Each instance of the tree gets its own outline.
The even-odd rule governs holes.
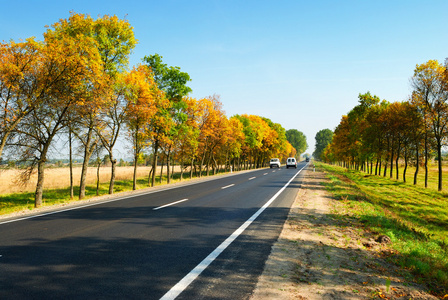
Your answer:
[[[155,99],[163,97],[162,93],[157,87],[153,79],[151,70],[146,66],[140,65],[132,70],[125,78],[124,83],[124,94],[127,101],[126,116],[126,123],[128,127],[128,138],[132,141],[134,161],[133,189],[136,190],[136,185],[137,163],[142,154],[143,150],[147,147],[150,139],[149,133],[147,130],[147,125],[154,117],[157,111],[156,103]]]
[[[420,95],[419,99],[421,100],[420,106],[422,106],[424,115],[427,121],[426,123],[431,131],[436,141],[437,153],[439,158],[438,163],[438,190],[442,191],[442,170],[441,151],[444,139],[448,136],[448,106],[447,102],[448,98],[448,92],[444,87],[444,77],[446,73],[446,69],[443,65],[439,64],[437,60],[430,60],[422,65],[417,65],[414,71],[414,75],[411,80],[414,91]],[[427,149],[425,152],[426,161],[428,156]],[[427,163],[424,164],[427,170]]]
[[[306,138],[306,136],[301,132],[296,129],[291,129],[287,131],[286,132],[286,138],[289,143],[295,148],[299,156],[303,153],[304,153],[308,146]]]
[[[95,42],[93,46],[97,48],[100,55],[104,74],[108,81],[107,85],[102,87],[102,90],[91,90],[92,101],[82,107],[79,112],[80,117],[74,117],[78,124],[78,131],[74,132],[84,148],[84,160],[81,173],[79,199],[84,198],[85,194],[86,178],[88,163],[97,143],[101,140],[102,144],[110,154],[112,169],[109,191],[112,195],[115,172],[115,166],[116,162],[113,158],[112,151],[119,133],[124,114],[124,111],[112,111],[121,109],[126,106],[120,105],[120,95],[113,95],[118,89],[114,86],[117,82],[117,75],[127,68],[130,52],[135,47],[136,41],[134,37],[133,30],[128,21],[119,19],[115,16],[106,15],[95,20],[88,15],[71,12],[69,19],[62,19],[53,25],[56,34],[65,34],[75,38],[80,35],[92,38]],[[101,123],[100,116],[107,118]],[[100,130],[102,125],[109,130]],[[94,132],[98,133],[97,138]]]
[[[90,87],[95,88],[103,84],[102,79],[103,70],[100,61],[100,57],[96,48],[91,46],[95,43],[91,38],[80,36],[73,38],[67,35],[55,35],[55,31],[49,30],[44,34],[45,42],[42,52],[42,62],[38,73],[39,79],[47,87],[43,99],[43,104],[33,110],[23,121],[17,131],[18,137],[14,144],[23,149],[21,158],[30,162],[25,178],[28,179],[37,165],[38,177],[35,196],[35,207],[39,207],[42,203],[42,199],[45,163],[53,140],[58,132],[67,125],[70,113],[77,108],[88,105],[91,98],[85,84],[88,82]]]
[[[127,104],[124,98],[125,97],[126,89],[125,85],[122,83],[123,79],[126,75],[125,73],[121,73],[112,78],[109,77],[113,91],[109,95],[109,99],[107,99],[108,106],[100,111],[100,113],[97,126],[93,127],[104,149],[108,152],[111,165],[111,175],[109,183],[109,193],[113,195],[117,160],[114,158],[113,151],[121,131],[121,129],[125,121],[125,117],[127,112]]]
[[[184,97],[183,101],[186,103],[186,111],[185,111],[187,118],[185,124],[181,128],[179,132],[178,137],[174,142],[175,143],[176,155],[177,159],[180,160],[181,167],[181,171],[180,180],[184,179],[183,178],[184,167],[185,161],[190,161],[190,178],[192,178],[193,170],[193,166],[199,143],[198,139],[200,132],[198,126],[199,112],[200,114],[198,103],[196,99],[188,97]]]
[[[190,87],[187,86],[188,81],[191,81],[190,77],[187,72],[182,72],[179,67],[169,67],[161,61],[163,57],[157,54],[146,56],[142,59],[151,69],[154,75],[154,80],[160,90],[164,91],[167,98],[170,104],[169,109],[166,111],[171,119],[172,123],[168,131],[163,134],[165,138],[161,144],[161,141],[156,141],[157,147],[155,147],[154,160],[156,163],[157,159],[157,151],[159,146],[163,147],[166,151],[168,172],[167,173],[168,184],[170,181],[170,167],[171,155],[175,142],[180,132],[186,121],[186,104],[183,100],[183,97],[188,95],[192,91]]]
[[[329,129],[323,129],[318,132],[315,137],[316,142],[315,149],[313,155],[316,159],[320,160],[321,159],[321,155],[326,147],[331,143],[333,136],[333,132]]]
[[[44,45],[31,38],[23,42],[17,43],[13,41],[9,43],[0,43],[0,143],[0,162],[1,160],[3,151],[8,141],[19,123],[37,107],[42,103],[45,93],[56,83],[44,79],[41,75],[41,65],[44,59],[42,50]]]

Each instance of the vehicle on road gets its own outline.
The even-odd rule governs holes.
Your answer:
[[[310,158],[308,156],[306,159],[306,162],[309,162],[310,160]]]
[[[290,157],[289,159],[288,157],[286,164],[286,168],[292,167],[297,168],[297,162],[295,158],[294,157]]]
[[[279,159],[277,158],[272,158],[270,161],[270,168],[271,168],[275,167],[280,168],[281,164]]]

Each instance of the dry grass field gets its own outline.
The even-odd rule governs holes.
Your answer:
[[[15,169],[8,169],[6,170],[0,170],[0,195],[27,192],[33,192],[35,189],[37,178],[37,174],[34,174],[31,179],[26,185],[20,184],[19,178],[21,170]],[[64,167],[62,168],[49,168],[45,170],[44,189],[55,189],[70,187],[70,182],[69,167]],[[133,176],[133,167],[127,166],[129,167],[116,167],[116,180],[132,180]],[[111,168],[106,166],[100,168],[100,183],[109,182],[110,178]],[[97,169],[94,167],[89,167],[87,175],[87,184],[96,184],[96,173]],[[73,167],[74,184],[75,186],[79,185],[81,173],[81,167]],[[151,167],[141,167],[139,166],[137,170],[137,177],[140,178],[147,177]],[[175,172],[180,172],[180,167],[175,167]],[[159,167],[156,173],[157,177],[160,173],[160,167]],[[166,173],[166,166],[162,172]]]

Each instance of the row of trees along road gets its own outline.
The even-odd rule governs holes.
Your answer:
[[[187,85],[190,80],[189,75],[176,67],[170,67],[162,62],[162,57],[156,54],[143,57],[142,64],[129,68],[129,55],[137,43],[130,23],[115,16],[104,16],[94,20],[89,15],[72,13],[68,19],[62,19],[48,28],[42,42],[31,38],[18,42],[0,43],[0,161],[3,155],[24,162],[27,167],[20,177],[25,183],[37,169],[37,181],[34,206],[39,207],[42,203],[45,164],[53,146],[58,140],[68,141],[70,159],[71,195],[73,199],[72,150],[74,144],[82,148],[83,160],[78,199],[85,197],[87,168],[93,154],[104,148],[112,168],[108,193],[113,194],[116,162],[114,149],[120,136],[124,136],[131,145],[134,162],[134,190],[136,186],[136,172],[138,164],[147,151],[153,151],[152,170],[148,176],[148,184],[154,186],[157,160],[160,153],[167,157],[168,171],[171,162],[175,160],[180,163],[182,172],[190,165],[190,177],[196,169],[199,176],[205,171],[208,176],[211,168],[215,174],[219,165],[238,169],[264,166],[271,157],[287,158],[305,151],[306,139],[299,131],[287,132],[296,149],[288,142],[286,129],[266,118],[253,115],[237,115],[227,118],[217,95],[195,100],[187,95],[192,91]],[[172,175],[168,173],[168,182]]]
[[[442,191],[442,148],[446,143],[448,136],[448,58],[443,65],[434,59],[416,66],[411,80],[412,92],[407,101],[391,103],[369,93],[359,95],[359,104],[352,109],[341,121],[335,130],[332,141],[325,149],[321,157],[324,161],[342,164],[347,167],[361,169],[373,173],[373,164],[375,164],[375,174],[387,176],[389,167],[389,176],[393,178],[395,166],[395,176],[399,180],[399,159],[404,160],[403,180],[406,181],[406,168],[411,164],[417,168],[414,174],[414,184],[417,184],[417,177],[420,167],[424,166],[425,174],[425,188],[428,184],[428,161],[435,157],[438,162],[438,190]]]

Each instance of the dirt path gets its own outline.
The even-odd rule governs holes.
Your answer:
[[[270,299],[425,299],[438,299],[422,291],[425,289],[408,281],[398,275],[398,269],[381,258],[380,252],[387,251],[387,244],[375,242],[376,236],[370,234],[348,217],[343,215],[343,208],[339,202],[331,198],[322,183],[328,181],[324,173],[308,169],[304,177],[304,181],[291,210],[288,219],[278,240],[274,246],[251,300]]]

